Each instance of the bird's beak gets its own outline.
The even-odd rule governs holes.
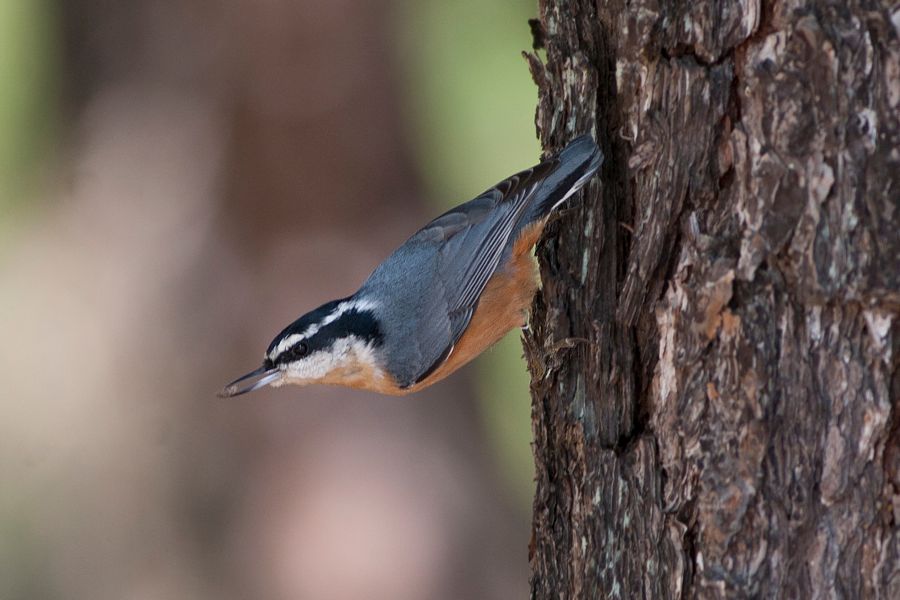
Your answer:
[[[233,397],[247,393],[268,385],[281,377],[281,371],[276,368],[267,368],[265,365],[247,374],[242,376],[230,383],[218,393],[218,396],[224,398]],[[256,379],[256,381],[245,385],[243,388],[239,388],[238,383]]]

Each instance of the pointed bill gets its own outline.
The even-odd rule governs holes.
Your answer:
[[[255,390],[270,384],[281,377],[281,371],[276,368],[269,368],[263,366],[237,379],[230,383],[217,394],[220,397],[225,398],[238,396]],[[250,380],[250,383],[246,383],[244,387],[239,387],[238,384]]]

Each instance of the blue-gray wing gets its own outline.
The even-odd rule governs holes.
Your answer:
[[[427,378],[449,355],[470,323],[484,289],[523,227],[543,217],[581,187],[596,171],[604,158],[591,136],[582,136],[569,143],[559,155],[506,179],[472,200],[441,215],[416,233],[373,272],[359,293],[387,301],[380,306],[381,318],[399,324],[385,333],[385,355],[390,356],[389,370],[403,388]]]
[[[423,243],[437,245],[436,268],[433,273],[433,286],[443,292],[432,296],[431,300],[441,306],[432,306],[428,313],[432,315],[444,310],[448,320],[442,325],[439,318],[434,325],[445,329],[446,340],[423,371],[417,375],[415,382],[425,379],[445,360],[468,326],[485,286],[496,270],[516,231],[521,228],[521,219],[533,202],[547,175],[557,167],[557,160],[550,160],[510,177],[471,201],[449,211],[424,227],[412,238]]]

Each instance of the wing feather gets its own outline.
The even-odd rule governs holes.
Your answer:
[[[436,360],[420,373],[414,382],[418,383],[432,373],[449,354],[468,326],[483,291],[498,266],[513,233],[543,180],[558,164],[556,160],[549,160],[505,180],[473,200],[454,209],[432,221],[417,234],[426,240],[443,243],[437,274],[444,289],[445,310],[450,322],[450,341],[439,353]]]

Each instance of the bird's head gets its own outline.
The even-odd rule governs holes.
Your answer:
[[[352,298],[329,302],[297,319],[274,338],[268,347],[261,367],[231,382],[218,394],[223,397],[237,396],[267,386],[277,387],[285,384],[306,385],[317,383],[358,387],[373,387],[384,375],[375,356],[384,339],[371,301]]]

